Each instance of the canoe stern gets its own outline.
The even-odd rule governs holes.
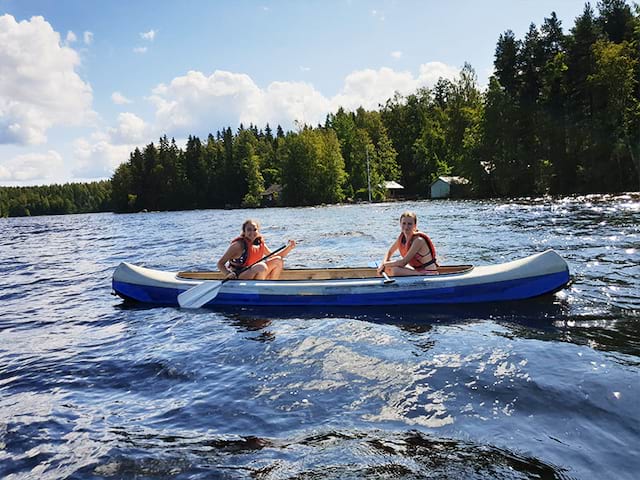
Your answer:
[[[123,262],[114,271],[112,282],[112,287],[115,293],[123,299],[159,305],[178,305],[177,296],[189,288],[198,284],[199,282],[180,280],[175,273],[150,269]]]

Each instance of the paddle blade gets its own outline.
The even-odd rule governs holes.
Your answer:
[[[215,298],[219,292],[222,282],[218,281],[205,281],[183,292],[178,295],[178,302],[181,308],[199,308]]]

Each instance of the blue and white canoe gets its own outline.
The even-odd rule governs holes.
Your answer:
[[[377,276],[374,268],[285,269],[279,280],[234,280],[223,283],[216,297],[204,306],[357,306],[455,304],[522,300],[554,292],[566,286],[570,279],[568,265],[554,250],[549,250],[521,259],[491,266],[439,266],[439,275],[395,277],[391,283]],[[168,272],[136,266],[125,262],[120,264],[114,272],[112,285],[116,294],[124,299],[156,305],[178,305],[179,294],[206,281],[223,279],[221,272]]]

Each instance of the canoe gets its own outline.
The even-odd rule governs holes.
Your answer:
[[[522,300],[558,291],[567,285],[570,279],[568,264],[554,250],[548,250],[524,258],[500,264],[484,266],[460,265],[438,267],[438,275],[397,277],[391,282],[376,276],[376,269],[370,268],[285,269],[279,280],[234,280],[223,283],[216,297],[205,306],[353,306],[455,304]],[[178,305],[177,297],[181,293],[207,280],[219,280],[223,278],[220,272],[171,272],[151,269],[123,262],[114,271],[112,285],[116,294],[126,300],[158,305]]]

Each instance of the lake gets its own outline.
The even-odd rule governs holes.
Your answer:
[[[640,469],[640,193],[485,201],[430,201],[275,209],[79,215],[0,219],[0,478],[73,478],[259,478],[492,478],[633,479]],[[570,264],[571,286],[557,294],[524,302],[455,307],[342,310],[187,310],[129,305],[111,294],[111,274],[121,261],[167,270],[212,269],[246,218],[257,218],[272,250],[292,238],[300,243],[287,259],[287,267],[363,266],[380,259],[399,232],[398,217],[407,208],[418,213],[418,226],[433,238],[441,264],[487,264],[505,262],[553,247]]]

